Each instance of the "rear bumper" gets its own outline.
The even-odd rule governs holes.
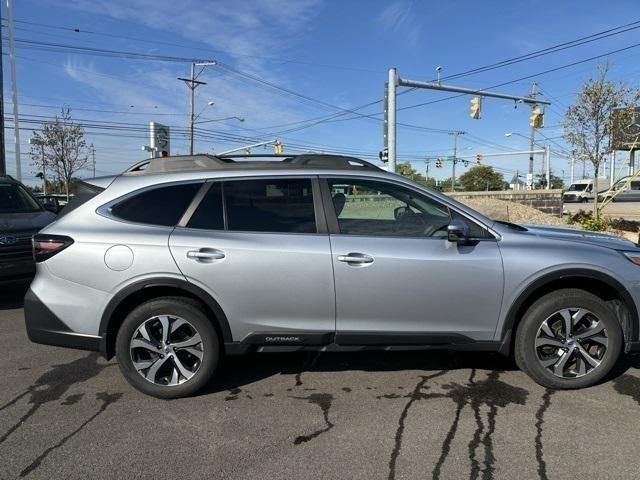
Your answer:
[[[97,336],[77,333],[74,332],[52,312],[44,304],[30,288],[24,298],[24,313],[27,332],[29,338],[32,342],[37,343],[78,349],[95,351],[99,351],[101,337]]]

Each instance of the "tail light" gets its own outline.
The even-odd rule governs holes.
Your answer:
[[[32,240],[32,247],[33,257],[36,262],[41,262],[48,259],[57,254],[69,246],[74,242],[72,238],[65,236],[58,235],[36,234]]]

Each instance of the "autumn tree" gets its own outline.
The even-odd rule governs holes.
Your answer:
[[[631,118],[636,104],[639,98],[639,91],[621,82],[607,80],[608,66],[604,65],[598,68],[598,74],[587,81],[578,92],[575,102],[566,110],[563,124],[565,140],[572,146],[578,158],[583,158],[593,166],[594,172],[594,192],[598,191],[598,178],[602,163],[609,152],[612,130],[612,116],[615,111],[618,115]],[[597,195],[594,195],[594,217],[598,217]]]
[[[67,107],[63,107],[60,114],[51,122],[45,123],[39,132],[33,131],[31,154],[34,164],[38,170],[52,172],[54,178],[63,184],[68,200],[71,180],[74,174],[87,166],[89,161],[88,148],[84,138],[84,131],[82,127],[72,121],[71,110]]]

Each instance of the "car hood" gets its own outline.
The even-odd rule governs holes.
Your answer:
[[[526,233],[537,235],[542,237],[593,244],[618,250],[639,250],[638,245],[628,240],[606,233],[581,230],[563,227],[544,226],[536,225],[522,225],[527,229]]]
[[[57,217],[53,213],[45,210],[35,211],[37,212],[0,214],[0,234],[4,233],[27,232],[33,232],[38,231],[53,221]]]

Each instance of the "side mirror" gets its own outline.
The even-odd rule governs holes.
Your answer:
[[[452,219],[447,228],[447,237],[449,242],[461,244],[467,242],[469,238],[470,234],[470,229],[468,225],[463,221],[459,219]]]
[[[405,206],[400,206],[402,207],[396,207],[394,210],[394,216],[395,220],[397,220],[411,213],[411,211],[409,207]]]
[[[56,204],[50,203],[44,203],[43,206],[44,209],[53,213],[57,213],[56,214],[59,212],[59,209]]]

